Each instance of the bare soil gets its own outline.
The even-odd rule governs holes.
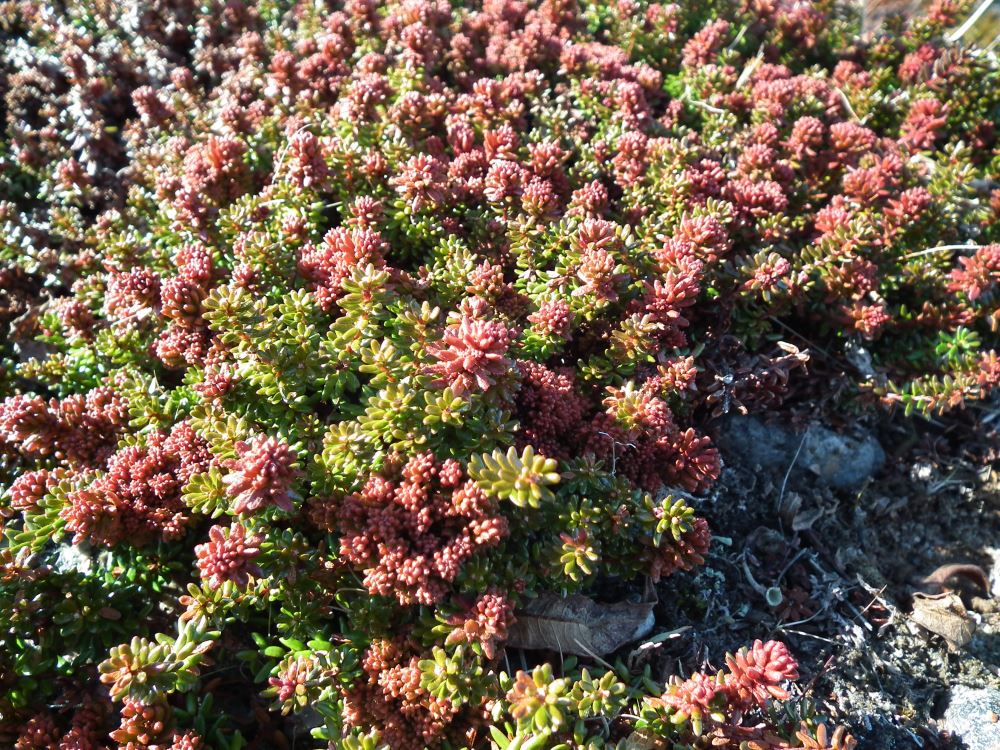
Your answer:
[[[768,472],[741,462],[740,455],[727,455],[722,479],[701,506],[717,537],[706,565],[695,574],[663,583],[657,613],[658,630],[679,632],[643,652],[659,678],[723,664],[723,654],[757,638],[780,638],[800,660],[800,698],[815,702],[820,712],[836,722],[848,724],[863,749],[960,748],[964,745],[944,732],[940,722],[952,686],[1000,687],[1000,607],[974,567],[963,567],[939,584],[922,580],[947,565],[979,566],[993,587],[1000,582],[1000,442],[997,431],[1000,413],[995,402],[990,408],[976,407],[948,422],[894,419],[872,427],[889,456],[884,468],[857,492],[834,491],[803,472]],[[971,641],[961,646],[913,622],[913,593],[956,592],[966,613],[961,619],[975,628]]]

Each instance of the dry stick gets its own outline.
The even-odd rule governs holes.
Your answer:
[[[749,28],[749,24],[744,24],[734,39],[727,47],[727,49],[731,50],[735,48],[742,40]]]
[[[953,244],[951,245],[944,245],[931,248],[906,254],[900,257],[900,260],[905,260],[917,257],[925,256],[939,252],[958,250],[976,250],[980,248],[980,245],[972,244]]]
[[[823,665],[810,681],[805,687],[802,692],[803,698],[813,691],[818,680],[830,669],[836,658],[835,654],[828,652],[828,655]]]
[[[696,99],[687,96],[684,100],[690,103],[705,109],[716,114],[725,114],[725,110],[711,105],[706,102]]]
[[[780,625],[774,629],[785,633],[791,633],[806,638],[810,638],[834,645],[837,645],[837,641],[833,640],[833,639],[821,636],[808,632],[786,627],[784,625]]]
[[[833,86],[833,89],[838,93],[845,108],[850,116],[856,121],[860,123],[864,123],[864,120],[858,116],[844,91],[837,86]]]
[[[990,7],[993,3],[993,0],[984,0],[976,9],[968,19],[958,28],[946,36],[946,41],[950,43],[954,43],[967,33]]]
[[[795,454],[784,476],[779,495],[778,504],[779,508],[780,508],[786,488],[789,477],[799,457],[801,451],[808,436],[808,428],[802,438]]]
[[[886,608],[890,614],[889,619],[879,627],[877,634],[879,637],[889,626],[895,622],[898,613],[895,607],[885,600],[881,595],[885,591],[886,586],[876,592],[865,583],[858,574],[857,579],[862,586],[873,598],[861,611],[862,615],[877,603]]]
[[[615,667],[595,653],[578,639],[574,638],[574,642],[591,658],[611,671],[614,671]],[[561,650],[561,643],[560,648]]]
[[[744,68],[739,78],[736,83],[734,88],[738,90],[743,86],[763,60],[764,54],[763,43],[756,54],[748,63]]]
[[[780,623],[775,626],[775,630],[780,631],[786,630],[793,626],[805,624],[813,620],[825,612],[825,609],[821,609],[808,617],[800,620],[787,623]]]
[[[750,571],[746,556],[746,550],[744,549],[741,558],[742,567],[746,580],[756,592],[766,599],[767,589],[756,580]]]
[[[775,580],[776,584],[780,582],[792,567],[807,551],[804,547],[786,564]]]
[[[289,136],[279,153],[277,161],[272,167],[272,173],[269,185],[273,185],[276,178],[279,173],[292,140],[295,136],[311,127],[311,123],[305,123]]]

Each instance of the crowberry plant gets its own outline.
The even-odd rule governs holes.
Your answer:
[[[770,411],[836,383],[845,413],[884,408],[935,414],[987,396],[1000,385],[1000,192],[997,188],[1000,67],[994,53],[945,41],[968,3],[937,0],[926,16],[861,37],[857,20],[831,2],[507,0],[453,4],[439,0],[65,2],[0,1],[4,128],[0,140],[0,323],[12,333],[0,346],[0,743],[17,747],[240,748],[246,736],[271,747],[279,712],[312,719],[315,745],[336,748],[577,748],[648,747],[853,748],[851,736],[788,708],[798,667],[781,642],[757,643],[726,658],[726,669],[662,683],[600,659],[580,665],[542,652],[536,666],[512,670],[503,649],[520,610],[538,596],[592,595],[609,581],[667,580],[704,563],[712,535],[698,502],[722,471],[706,425],[727,412]]]

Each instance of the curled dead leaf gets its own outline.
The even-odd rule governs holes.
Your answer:
[[[962,588],[962,581],[971,583],[978,587],[983,594],[989,595],[991,589],[988,577],[985,571],[977,565],[971,564],[947,564],[939,567],[933,572],[921,580],[920,588],[924,593],[935,594]]]

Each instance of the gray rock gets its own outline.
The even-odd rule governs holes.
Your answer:
[[[324,725],[324,720],[322,716],[313,708],[309,706],[302,710],[291,714],[285,717],[285,724],[292,729],[293,744],[299,741],[308,741],[311,737],[311,731]]]
[[[1000,690],[992,689],[974,689],[963,686],[955,686],[950,692],[949,703],[942,720],[943,728],[960,738],[970,750],[1000,750]]]
[[[804,463],[805,467],[817,473],[832,487],[847,490],[857,489],[885,464],[886,454],[878,442],[871,434],[856,438],[841,435],[821,426],[815,425],[809,428],[800,458]]]
[[[777,424],[767,424],[754,417],[732,416],[721,431],[719,443],[724,452],[750,465],[758,465],[767,470],[784,474],[794,462],[793,475],[802,476],[809,471],[832,487],[845,490],[856,490],[883,465],[886,459],[885,452],[872,435],[849,436],[837,433],[819,424],[813,424],[802,434]]]
[[[88,575],[93,569],[94,561],[89,549],[84,545],[74,545],[67,543],[61,543],[49,553],[47,561],[57,573],[77,573],[81,575]]]

